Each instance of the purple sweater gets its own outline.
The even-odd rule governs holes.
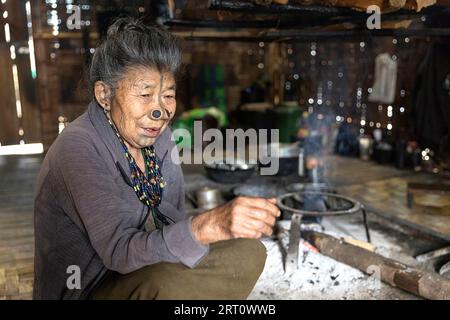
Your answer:
[[[171,161],[171,151],[175,146],[169,129],[165,130],[155,143],[156,153],[160,160],[166,155],[162,164],[162,173],[166,182],[160,211],[177,222],[160,230],[147,230],[142,227],[149,210],[137,197],[133,189],[129,186],[118,168],[119,163],[128,177],[130,170],[120,144],[105,117],[101,108],[96,102],[92,102],[85,113],[70,124],[59,136],[50,148],[43,162],[38,179],[35,201],[34,217],[35,221],[35,278],[33,295],[35,299],[84,299],[106,274],[108,270],[126,274],[148,265],[160,262],[169,262],[180,263],[192,268],[208,253],[210,247],[200,244],[193,236],[191,226],[191,218],[186,218],[184,210],[184,183],[181,168]],[[81,289],[69,289],[66,282],[74,283],[70,277],[75,274],[71,266],[78,266],[80,271]]]

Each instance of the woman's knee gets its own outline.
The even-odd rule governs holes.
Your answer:
[[[260,240],[254,239],[240,239],[241,243],[241,247],[243,251],[243,255],[245,256],[248,263],[247,266],[249,267],[247,271],[253,274],[258,277],[262,272],[264,268],[267,256],[266,248],[265,247]]]
[[[233,274],[238,275],[241,280],[246,280],[253,281],[256,276],[256,280],[257,280],[264,267],[267,255],[265,246],[258,240],[240,238],[242,239],[235,239],[219,242],[211,246],[209,261],[225,274]]]
[[[257,261],[262,267],[263,268],[264,267],[267,256],[267,252],[266,248],[263,243],[259,240],[250,240],[252,241],[252,245],[255,253],[255,258]]]
[[[238,299],[246,299],[247,297],[253,289],[261,274],[264,268],[267,255],[265,246],[259,240],[249,239],[239,239],[236,245],[236,249],[240,251],[239,260],[235,262],[240,274],[238,287],[239,287],[240,296],[238,296]]]
[[[263,271],[267,255],[265,246],[259,240],[249,239],[236,239],[213,245],[211,251],[210,264],[206,267],[190,269],[179,264],[162,263],[143,268],[138,276],[139,280],[129,298],[134,299],[196,299],[209,297],[243,299],[250,293]],[[238,281],[230,281],[230,275]]]
[[[166,263],[160,263],[152,266],[144,267],[138,281],[136,286],[130,295],[130,299],[149,300],[170,298],[172,296],[177,297],[177,290],[176,281],[178,272],[174,268],[183,266]]]

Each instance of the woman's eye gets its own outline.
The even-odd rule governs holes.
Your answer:
[[[152,95],[148,94],[143,94],[140,96],[145,97],[149,97]]]
[[[175,95],[166,95],[165,98],[168,99],[174,99],[175,97]]]

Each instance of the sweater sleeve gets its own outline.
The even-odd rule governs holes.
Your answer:
[[[108,269],[124,274],[134,271],[145,266],[160,262],[180,262],[189,267],[193,267],[209,252],[209,247],[201,244],[194,238],[191,227],[191,218],[185,218],[160,230],[154,230],[150,232],[140,230],[132,218],[136,214],[124,200],[119,187],[105,164],[106,160],[102,158],[89,138],[81,135],[61,142],[56,161],[54,174],[59,175],[71,204],[79,217],[94,249]]]

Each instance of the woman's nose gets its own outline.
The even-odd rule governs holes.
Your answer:
[[[157,108],[153,108],[150,112],[150,118],[153,120],[169,120],[171,117],[171,113],[167,110],[165,108],[159,107],[155,107]]]

